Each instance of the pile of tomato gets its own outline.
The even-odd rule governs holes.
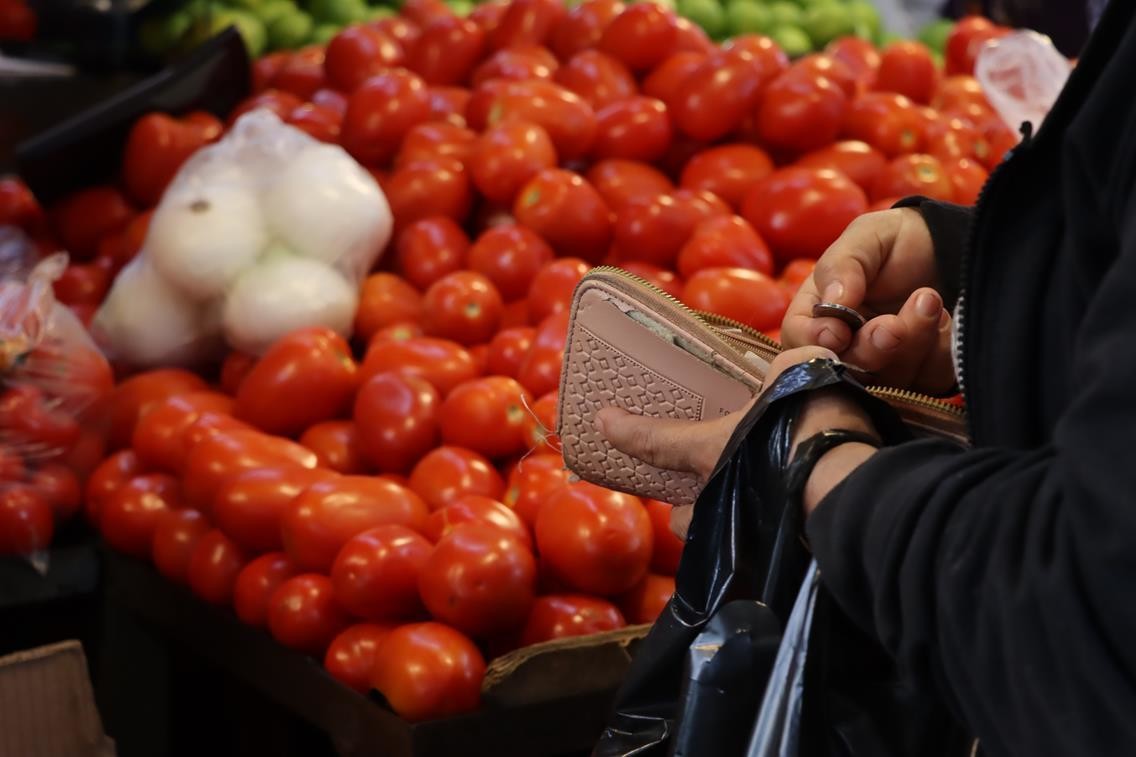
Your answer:
[[[660,4],[588,0],[569,10],[556,0],[482,4],[463,19],[435,0],[408,0],[400,16],[345,29],[326,46],[266,56],[254,64],[255,93],[228,118],[262,107],[319,139],[340,144],[376,177],[392,205],[396,234],[378,269],[363,282],[352,344],[324,328],[295,331],[258,358],[233,352],[213,371],[156,370],[126,378],[113,390],[100,464],[85,485],[85,514],[111,547],[145,560],[205,601],[232,607],[241,621],[265,629],[282,644],[322,657],[333,676],[362,691],[375,687],[406,718],[433,717],[476,708],[486,659],[525,644],[653,621],[670,595],[682,545],[668,530],[670,506],[568,480],[552,429],[571,293],[583,275],[597,264],[619,265],[690,303],[776,336],[788,300],[819,256],[853,218],[912,193],[969,203],[1016,138],[992,112],[971,72],[975,45],[990,31],[974,20],[959,26],[944,75],[918,44],[894,43],[881,51],[858,39],[836,40],[827,51],[791,62],[768,37],[743,36],[718,45]],[[118,182],[77,192],[44,215],[11,179],[0,183],[0,223],[23,224],[44,250],[66,247],[75,261],[55,287],[58,298],[88,320],[114,277],[143,244],[149,212],[186,158],[226,128],[211,116],[150,114],[133,126]]]

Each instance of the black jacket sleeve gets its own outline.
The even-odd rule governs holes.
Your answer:
[[[879,639],[905,670],[942,693],[993,755],[1132,755],[1136,749],[1136,521],[1136,369],[1136,203],[1132,203],[1123,232],[1121,250],[1088,304],[1071,359],[1074,393],[1046,446],[1030,450],[987,448],[962,449],[944,441],[921,440],[881,451],[855,471],[822,502],[806,527],[826,585],[851,619]],[[983,387],[988,392],[1013,392],[1015,387]]]
[[[918,209],[929,230],[932,239],[938,274],[938,290],[948,310],[952,310],[958,298],[961,282],[961,264],[973,216],[973,207],[938,201],[919,196],[911,196],[898,201],[894,207],[912,207]]]

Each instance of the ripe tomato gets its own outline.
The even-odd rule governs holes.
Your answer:
[[[274,639],[287,647],[322,657],[329,644],[351,621],[335,599],[331,580],[326,576],[313,573],[305,573],[285,579],[270,596],[268,605],[267,626]]]
[[[559,66],[557,59],[549,50],[542,46],[534,44],[524,44],[499,50],[478,66],[474,71],[471,81],[474,86],[493,79],[499,79],[521,81],[535,78],[552,79]]]
[[[652,551],[651,521],[640,500],[629,495],[608,490],[588,483],[582,482],[568,485],[554,493],[539,511],[535,528],[537,545],[542,559],[554,576],[575,590],[602,595],[614,595],[629,590],[646,574]]]
[[[408,131],[402,141],[395,159],[395,168],[400,168],[414,163],[445,158],[456,160],[465,165],[469,162],[477,136],[474,132],[464,126],[446,122],[432,121],[418,124]]]
[[[565,7],[557,0],[513,0],[507,7],[498,24],[490,36],[490,48],[496,50],[529,44],[542,46],[565,13]]]
[[[555,79],[557,83],[578,95],[590,104],[593,109],[598,110],[636,94],[637,88],[634,76],[620,61],[598,50],[590,49],[576,53],[556,74]]]
[[[917,194],[936,199],[951,201],[954,195],[954,188],[940,161],[933,156],[916,154],[897,158],[888,164],[878,177],[873,187],[872,198],[876,200],[889,197],[900,197]]]
[[[324,68],[325,54],[323,46],[310,46],[292,53],[274,78],[272,83],[275,88],[303,100],[309,100],[316,91],[324,87],[326,83]],[[230,114],[230,123],[235,122],[236,116]]]
[[[418,592],[418,577],[433,548],[431,543],[419,533],[404,526],[391,524],[378,526],[360,533],[348,540],[338,552],[330,572],[336,598],[348,612],[365,619],[397,619],[413,617],[421,613],[422,607]]]
[[[518,221],[543,237],[559,255],[577,257],[597,262],[606,254],[611,236],[611,213],[596,190],[576,173],[558,169],[549,169],[539,173],[523,187],[514,204],[514,214]]]
[[[802,284],[812,275],[816,265],[816,261],[807,259],[798,259],[789,262],[782,271],[779,281],[783,289],[790,298],[796,294]]]
[[[489,128],[475,143],[469,163],[469,169],[473,183],[482,194],[491,201],[504,205],[511,204],[520,190],[527,182],[544,169],[553,168],[557,165],[556,151],[547,132],[540,126],[522,121],[506,121]]]
[[[789,70],[813,78],[821,77],[828,79],[838,86],[847,98],[853,98],[859,91],[856,74],[846,62],[826,53],[815,53],[803,57],[795,61]]]
[[[647,4],[638,3],[628,6],[606,26],[599,43],[599,49],[617,59],[636,72],[645,72],[655,67],[674,51],[676,45],[677,31],[674,12],[653,3]]]
[[[17,447],[36,451],[40,454],[53,454],[66,451],[77,441],[81,433],[79,422],[75,415],[60,408],[57,399],[48,397],[40,387],[32,384],[25,384],[8,388],[0,398],[0,428],[4,429],[5,442]]]
[[[363,456],[360,447],[357,428],[351,420],[329,421],[316,424],[305,431],[299,438],[300,444],[315,453],[319,466],[343,474],[351,475],[365,473],[369,467]]]
[[[988,173],[979,162],[966,158],[958,158],[943,161],[943,168],[951,183],[953,190],[952,200],[957,203],[965,205],[974,205],[977,201],[980,193],[988,178]]]
[[[507,533],[492,525],[476,522],[466,522],[458,525],[443,536],[430,554],[419,575],[419,592],[424,604],[434,617],[474,637],[483,638],[514,629],[524,623],[535,597],[536,579],[536,561],[530,549]]]
[[[187,569],[187,582],[193,593],[202,600],[219,605],[227,605],[231,603],[235,584],[240,573],[247,561],[247,555],[231,540],[216,528],[201,536],[192,552]]]
[[[186,504],[210,515],[214,496],[228,478],[242,471],[268,466],[295,466],[315,469],[317,462],[315,454],[294,442],[250,430],[237,429],[233,430],[218,430],[204,437],[191,448],[183,466],[182,493]],[[206,420],[202,417],[195,426]]]
[[[254,559],[242,568],[238,574],[233,587],[233,606],[238,618],[247,625],[258,628],[264,628],[267,624],[269,601],[273,593],[283,582],[297,573],[297,569],[282,552],[270,552]]]
[[[692,308],[718,314],[745,324],[762,331],[779,326],[790,301],[774,280],[761,272],[738,268],[707,268],[697,272],[687,280],[682,299]]]
[[[391,371],[405,375],[419,376],[435,387],[441,396],[447,395],[455,386],[478,375],[478,371],[468,351],[455,342],[429,337],[417,337],[398,342],[376,344],[369,349],[364,360],[362,372],[364,381],[378,373]]]
[[[326,110],[337,114],[341,119],[346,112],[347,106],[347,95],[341,92],[331,89],[324,88],[317,91],[311,96],[311,104],[317,105]]]
[[[280,524],[283,512],[300,493],[313,483],[333,479],[333,474],[326,470],[302,468],[297,466],[267,466],[238,472],[223,482],[214,496],[211,513],[215,525],[237,544],[255,554],[282,549]]]
[[[430,87],[428,90],[430,102],[430,119],[440,124],[444,124],[464,129],[467,125],[465,115],[468,104],[472,94],[469,90],[462,87]]]
[[[630,261],[621,263],[619,267],[634,275],[647,281],[667,293],[677,298],[681,297],[683,286],[682,280],[673,272],[648,263]]]
[[[500,501],[481,495],[463,495],[450,504],[432,513],[427,523],[425,535],[429,540],[436,543],[457,526],[463,523],[474,522],[485,524],[501,530],[531,550],[532,540],[529,528],[514,511]]]
[[[587,172],[586,179],[596,190],[610,209],[618,213],[626,204],[634,200],[648,200],[660,194],[668,194],[675,189],[669,178],[655,168],[642,162],[617,159],[597,161]]]
[[[676,17],[674,22],[676,31],[674,50],[676,52],[689,51],[706,54],[714,50],[715,45],[702,28],[688,19],[681,17]]]
[[[394,274],[380,272],[369,275],[363,282],[353,328],[354,332],[364,343],[368,343],[376,332],[386,327],[420,320],[423,308],[422,295],[411,284]],[[401,258],[404,249],[418,249],[417,241],[422,240],[443,223],[453,225],[449,219],[431,219],[426,221],[420,221],[404,231],[399,238],[399,253]],[[465,237],[455,225],[458,235]],[[448,227],[440,227],[448,232]]]
[[[99,529],[106,542],[116,550],[141,558],[149,557],[154,533],[163,512],[181,507],[178,480],[166,474],[144,474],[132,478],[121,486],[104,502],[99,510]]]
[[[286,120],[288,124],[301,130],[316,139],[329,144],[338,144],[342,121],[342,114],[337,112],[333,109],[311,103],[307,103],[291,112]]]
[[[58,279],[53,282],[54,293],[59,302],[68,305],[88,305],[97,306],[101,304],[109,289],[113,272],[105,259],[97,259],[91,264],[73,264],[66,267]]]
[[[131,444],[141,463],[146,468],[173,473],[178,472],[188,451],[184,438],[186,430],[198,420],[204,412],[212,412],[227,415],[232,412],[234,405],[233,398],[214,392],[192,392],[172,396],[160,402],[144,415],[135,426]]]
[[[539,513],[546,501],[560,489],[568,485],[568,472],[565,468],[562,457],[558,454],[538,454],[526,458],[519,463],[509,475],[509,480],[503,502],[512,509],[530,529],[534,527]]]
[[[861,93],[874,87],[881,61],[881,57],[875,46],[870,41],[854,36],[846,36],[833,41],[825,49],[825,54],[845,65],[851,72],[856,83],[856,91]]]
[[[134,216],[135,212],[117,189],[107,186],[98,186],[73,193],[56,205],[52,212],[53,228],[74,260],[86,260],[94,255],[99,240],[112,233],[122,230]]]
[[[672,506],[661,501],[648,499],[644,503],[652,523],[653,537],[653,550],[650,567],[651,571],[668,576],[674,576],[677,570],[685,543],[672,532],[670,525]]]
[[[505,457],[523,452],[527,447],[524,433],[525,407],[532,404],[532,396],[515,380],[501,375],[473,380],[459,385],[447,396],[440,410],[442,438],[445,444],[467,448],[492,458]]]
[[[677,92],[667,103],[677,130],[694,139],[708,142],[718,140],[737,129],[743,121],[757,106],[765,83],[778,74],[781,70],[764,70],[755,59],[721,52],[709,56],[685,78]]]
[[[665,608],[674,592],[675,584],[673,577],[648,574],[635,587],[620,598],[620,605],[625,616],[633,624],[654,623]]]
[[[756,183],[773,172],[773,162],[763,150],[755,146],[746,144],[728,144],[710,148],[695,155],[683,168],[680,184],[684,189],[710,192],[735,208],[739,208],[746,192]]]
[[[533,279],[528,298],[530,320],[535,324],[541,324],[551,315],[566,311],[570,303],[575,287],[591,267],[582,260],[574,258],[562,258],[546,263]]]
[[[421,78],[403,69],[391,68],[370,78],[351,93],[341,129],[341,144],[362,163],[381,165],[394,155],[403,137],[411,128],[429,117],[430,107],[426,86]]]
[[[905,96],[917,103],[926,105],[930,103],[938,85],[939,72],[929,49],[922,43],[904,40],[890,43],[883,49],[876,82],[874,88],[880,91],[897,93]]]
[[[552,30],[548,45],[561,61],[569,60],[576,54],[584,50],[596,47],[600,42],[604,31],[611,21],[622,12],[625,6],[618,0],[586,0],[570,10]]]
[[[383,288],[392,307],[384,308],[383,327],[399,322],[415,322],[420,320],[422,308],[421,296],[414,288],[425,289],[443,277],[461,269],[469,247],[469,239],[461,228],[448,217],[438,216],[416,221],[405,228],[398,237],[396,254],[399,268],[406,281],[391,281],[389,274],[373,274],[367,281],[382,276]],[[367,283],[365,281],[359,313],[364,310]],[[360,332],[360,318],[357,314],[355,331]],[[368,341],[377,328],[362,336]],[[369,319],[367,325],[373,325]]]
[[[407,63],[409,68],[420,76],[426,83],[434,85],[456,85],[467,81],[470,73],[481,59],[485,48],[486,34],[473,20],[452,15],[443,15],[433,19],[423,26],[420,37],[410,50]]]
[[[371,623],[359,623],[347,627],[332,640],[328,647],[324,662],[324,667],[332,677],[361,694],[366,694],[371,688],[371,673],[375,663],[378,647],[384,637],[393,629],[389,626]]]
[[[566,88],[545,80],[535,79],[521,82],[504,82],[490,100],[486,120],[488,126],[493,126],[505,121],[518,120],[536,124],[544,128],[553,142],[560,161],[575,160],[586,156],[595,138],[596,126],[595,114],[587,102]],[[475,121],[471,117],[470,124],[476,128]]]
[[[115,389],[111,399],[108,445],[111,449],[119,449],[129,446],[138,420],[166,398],[176,395],[207,390],[205,382],[198,375],[179,369],[161,369],[135,375],[119,384]]]
[[[968,120],[958,117],[944,117],[928,128],[926,135],[926,152],[942,160],[966,158],[982,161],[988,159],[990,148],[983,133]]]
[[[59,463],[48,462],[40,465],[30,476],[30,483],[51,505],[56,522],[62,523],[69,519],[79,510],[81,503],[81,489],[78,477],[69,467]],[[4,480],[4,476],[0,473],[0,481]]]
[[[189,564],[194,550],[202,537],[210,531],[210,525],[205,517],[196,510],[184,509],[180,510],[164,510],[158,515],[152,538],[150,554],[155,567],[165,578],[182,584],[186,583]]]
[[[498,500],[503,493],[504,485],[500,475],[488,460],[478,453],[458,447],[442,446],[426,454],[412,470],[409,482],[410,488],[424,500],[431,510],[438,510],[466,494],[479,494]]]
[[[989,111],[990,106],[981,85],[973,75],[951,75],[945,77],[939,84],[931,104],[938,110],[944,112],[965,108],[970,105],[975,105]]]
[[[531,346],[537,330],[530,327],[514,327],[500,331],[489,344],[489,352],[487,366],[487,372],[492,375],[505,376],[516,378],[519,373],[521,365]]]
[[[148,113],[135,122],[127,139],[123,155],[123,182],[131,198],[144,207],[156,206],[167,187],[182,165],[195,151],[216,137],[220,130],[220,124],[216,122],[214,130],[199,124],[175,119],[163,113]]]
[[[964,74],[972,76],[978,54],[988,42],[1006,35],[1010,30],[996,25],[982,16],[967,16],[957,23],[947,38],[945,50],[945,71],[947,75]]]
[[[509,80],[493,79],[481,83],[471,92],[465,108],[464,115],[468,127],[479,132],[484,130],[489,124],[489,117],[498,96],[503,93],[513,83]],[[517,120],[527,120],[522,117]]]
[[[414,162],[397,168],[384,185],[395,221],[395,234],[399,234],[403,228],[417,220],[433,216],[446,216],[460,223],[468,216],[472,203],[472,196],[468,173],[462,163],[453,158]]]
[[[372,26],[385,34],[400,44],[405,51],[412,48],[420,36],[421,31],[419,23],[401,15],[385,17],[368,23],[367,25]]]
[[[767,245],[748,222],[737,216],[719,216],[701,222],[677,256],[677,269],[685,279],[704,269],[727,267],[751,269],[769,275],[773,274],[773,259]]]
[[[405,57],[401,45],[378,29],[364,25],[344,27],[327,45],[324,63],[324,72],[328,84],[344,93],[353,92],[369,78],[382,72],[387,68],[402,65]]]
[[[98,524],[98,514],[108,499],[128,481],[146,471],[134,451],[129,449],[114,453],[101,462],[88,479],[84,491],[84,508],[88,521],[93,524]]]
[[[43,212],[34,196],[25,184],[13,175],[0,178],[0,225],[9,225],[18,226],[28,229],[35,224],[43,222]]]
[[[350,405],[359,381],[359,372],[347,342],[332,330],[324,327],[311,327],[295,331],[279,339],[255,365],[242,382],[236,397],[235,416],[269,433],[293,436],[317,422],[342,417]]]
[[[425,378],[410,374],[388,372],[375,374],[364,383],[356,398],[354,410],[355,427],[361,456],[371,466],[383,472],[401,472],[409,470],[425,454],[436,445],[439,437],[439,408],[441,401],[438,391]]]
[[[864,141],[891,157],[916,152],[922,144],[921,117],[911,100],[902,95],[878,92],[869,92],[853,100],[848,109],[843,128],[843,135],[848,138]]]
[[[877,177],[886,165],[887,160],[882,153],[864,142],[855,140],[845,140],[812,152],[797,160],[795,166],[821,170],[836,170],[851,179],[866,192],[870,191]]]
[[[519,382],[535,396],[543,395],[558,388],[567,335],[567,329],[570,313],[566,307],[548,316],[539,326],[531,348],[522,363],[517,377]]]
[[[51,505],[34,487],[22,484],[12,484],[0,489],[0,555],[13,554],[26,555],[48,547],[54,534],[54,518]]]
[[[256,362],[256,356],[234,350],[228,352],[221,366],[220,385],[222,391],[231,396],[236,394],[240,384]]]
[[[818,258],[853,219],[867,210],[867,199],[863,191],[848,178],[834,171],[799,168],[790,168],[778,171],[753,187],[743,202],[742,213],[769,245],[780,263],[799,257]]]
[[[485,662],[476,645],[462,633],[440,622],[411,623],[395,628],[383,638],[376,653],[370,681],[399,716],[412,721],[443,717],[475,710],[479,705],[482,682],[485,672]]]
[[[646,262],[663,267],[671,267],[683,245],[687,242],[700,222],[719,215],[729,215],[729,207],[710,193],[679,190],[670,195],[660,195],[645,202],[639,201],[627,204],[618,215],[614,230],[614,242],[620,261]]]
[[[619,158],[649,162],[660,158],[669,148],[672,137],[672,130],[666,106],[662,101],[652,98],[633,96],[607,105],[597,113],[597,135],[592,150],[593,156],[599,159]]]
[[[668,104],[675,102],[690,75],[705,61],[707,56],[703,53],[682,50],[671,55],[658,65],[642,82],[641,90],[644,95],[657,98]]]
[[[541,397],[527,410],[524,426],[524,434],[527,450],[534,451],[539,450],[559,453],[562,449],[556,432],[558,405],[558,390],[552,390]]]
[[[439,0],[406,0],[399,15],[418,27],[423,27],[435,18],[453,15],[449,8]],[[414,37],[417,41],[420,37],[420,33]]]
[[[445,276],[429,287],[424,298],[423,328],[429,335],[453,340],[465,346],[484,343],[496,332],[503,309],[503,302],[500,294],[490,280],[481,274],[470,271],[459,271]]]
[[[540,271],[554,256],[552,250],[540,236],[525,227],[512,224],[504,224],[490,228],[481,235],[470,249],[466,263],[471,270],[481,274],[491,281],[506,301],[512,302],[527,295],[534,279]]]
[[[847,98],[842,89],[831,79],[791,68],[769,83],[765,89],[758,108],[756,125],[761,142],[775,148],[799,153],[819,148],[834,141],[840,129],[847,106]]]
[[[619,629],[627,625],[623,615],[615,605],[605,600],[584,595],[560,594],[540,597],[535,601],[521,635],[522,647],[554,639],[587,635]]]

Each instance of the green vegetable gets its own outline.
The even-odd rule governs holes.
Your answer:
[[[316,26],[312,32],[311,43],[325,45],[339,32],[342,27],[334,24],[322,24]]]
[[[295,49],[304,46],[310,38],[314,28],[314,22],[310,16],[302,11],[295,9],[285,15],[278,17],[268,25],[268,37],[271,48],[275,50]]]
[[[785,52],[789,57],[794,58],[804,56],[813,50],[812,40],[806,32],[799,27],[791,26],[782,26],[772,30],[769,35]]]
[[[308,11],[318,25],[334,25],[341,26],[363,20],[368,12],[366,4],[361,0],[310,0]]]
[[[725,35],[728,31],[727,12],[717,0],[678,0],[677,9],[680,14],[703,28],[710,37],[717,39]]]
[[[730,34],[737,35],[752,33],[767,34],[775,27],[772,21],[772,12],[768,6],[752,0],[735,0],[726,7],[726,21]]]
[[[263,54],[267,46],[267,33],[263,23],[254,15],[248,11],[233,9],[221,9],[215,11],[211,17],[208,26],[208,36],[215,36],[231,26],[235,27],[242,38],[251,58],[256,58]]]
[[[934,51],[942,53],[945,49],[947,40],[954,27],[954,22],[949,19],[942,19],[931,22],[919,32],[918,39]]]
[[[819,5],[811,8],[806,12],[804,20],[801,26],[811,39],[814,46],[820,49],[836,38],[852,35],[856,29],[856,24],[851,14],[849,6],[837,5]]]

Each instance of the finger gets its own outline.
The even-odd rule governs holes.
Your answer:
[[[781,340],[786,347],[793,348],[811,345],[818,345],[837,352],[844,351],[852,341],[853,332],[847,324],[835,318],[817,318],[813,316],[813,307],[823,301],[817,293],[815,282],[810,278],[805,281],[791,302],[781,326]]]
[[[957,381],[954,368],[954,361],[951,353],[952,331],[952,320],[945,309],[940,320],[936,346],[930,350],[927,357],[917,370],[912,383],[931,394],[940,395],[951,390]]]
[[[669,525],[671,530],[679,539],[685,542],[689,529],[693,513],[693,506],[676,506],[671,509]]]
[[[870,283],[876,279],[894,241],[901,218],[901,211],[883,211],[863,215],[854,220],[820,258],[813,273],[816,289],[823,301],[837,303],[856,308],[864,302]]]
[[[725,442],[716,421],[697,422],[658,418],[632,414],[618,408],[608,407],[600,410],[596,415],[596,427],[612,446],[624,453],[659,468],[692,473],[705,477],[711,472]]]
[[[913,380],[920,367],[937,348],[940,340],[940,323],[944,313],[940,296],[933,289],[925,288],[912,293],[896,315],[886,315],[873,318],[857,335],[851,348],[840,356],[849,365],[874,374],[885,382],[897,385],[907,385]]]
[[[838,359],[837,354],[829,349],[818,346],[806,346],[783,351],[771,362],[770,367],[765,377],[764,386],[769,386],[773,384],[783,371],[795,365],[819,358],[833,360]]]

